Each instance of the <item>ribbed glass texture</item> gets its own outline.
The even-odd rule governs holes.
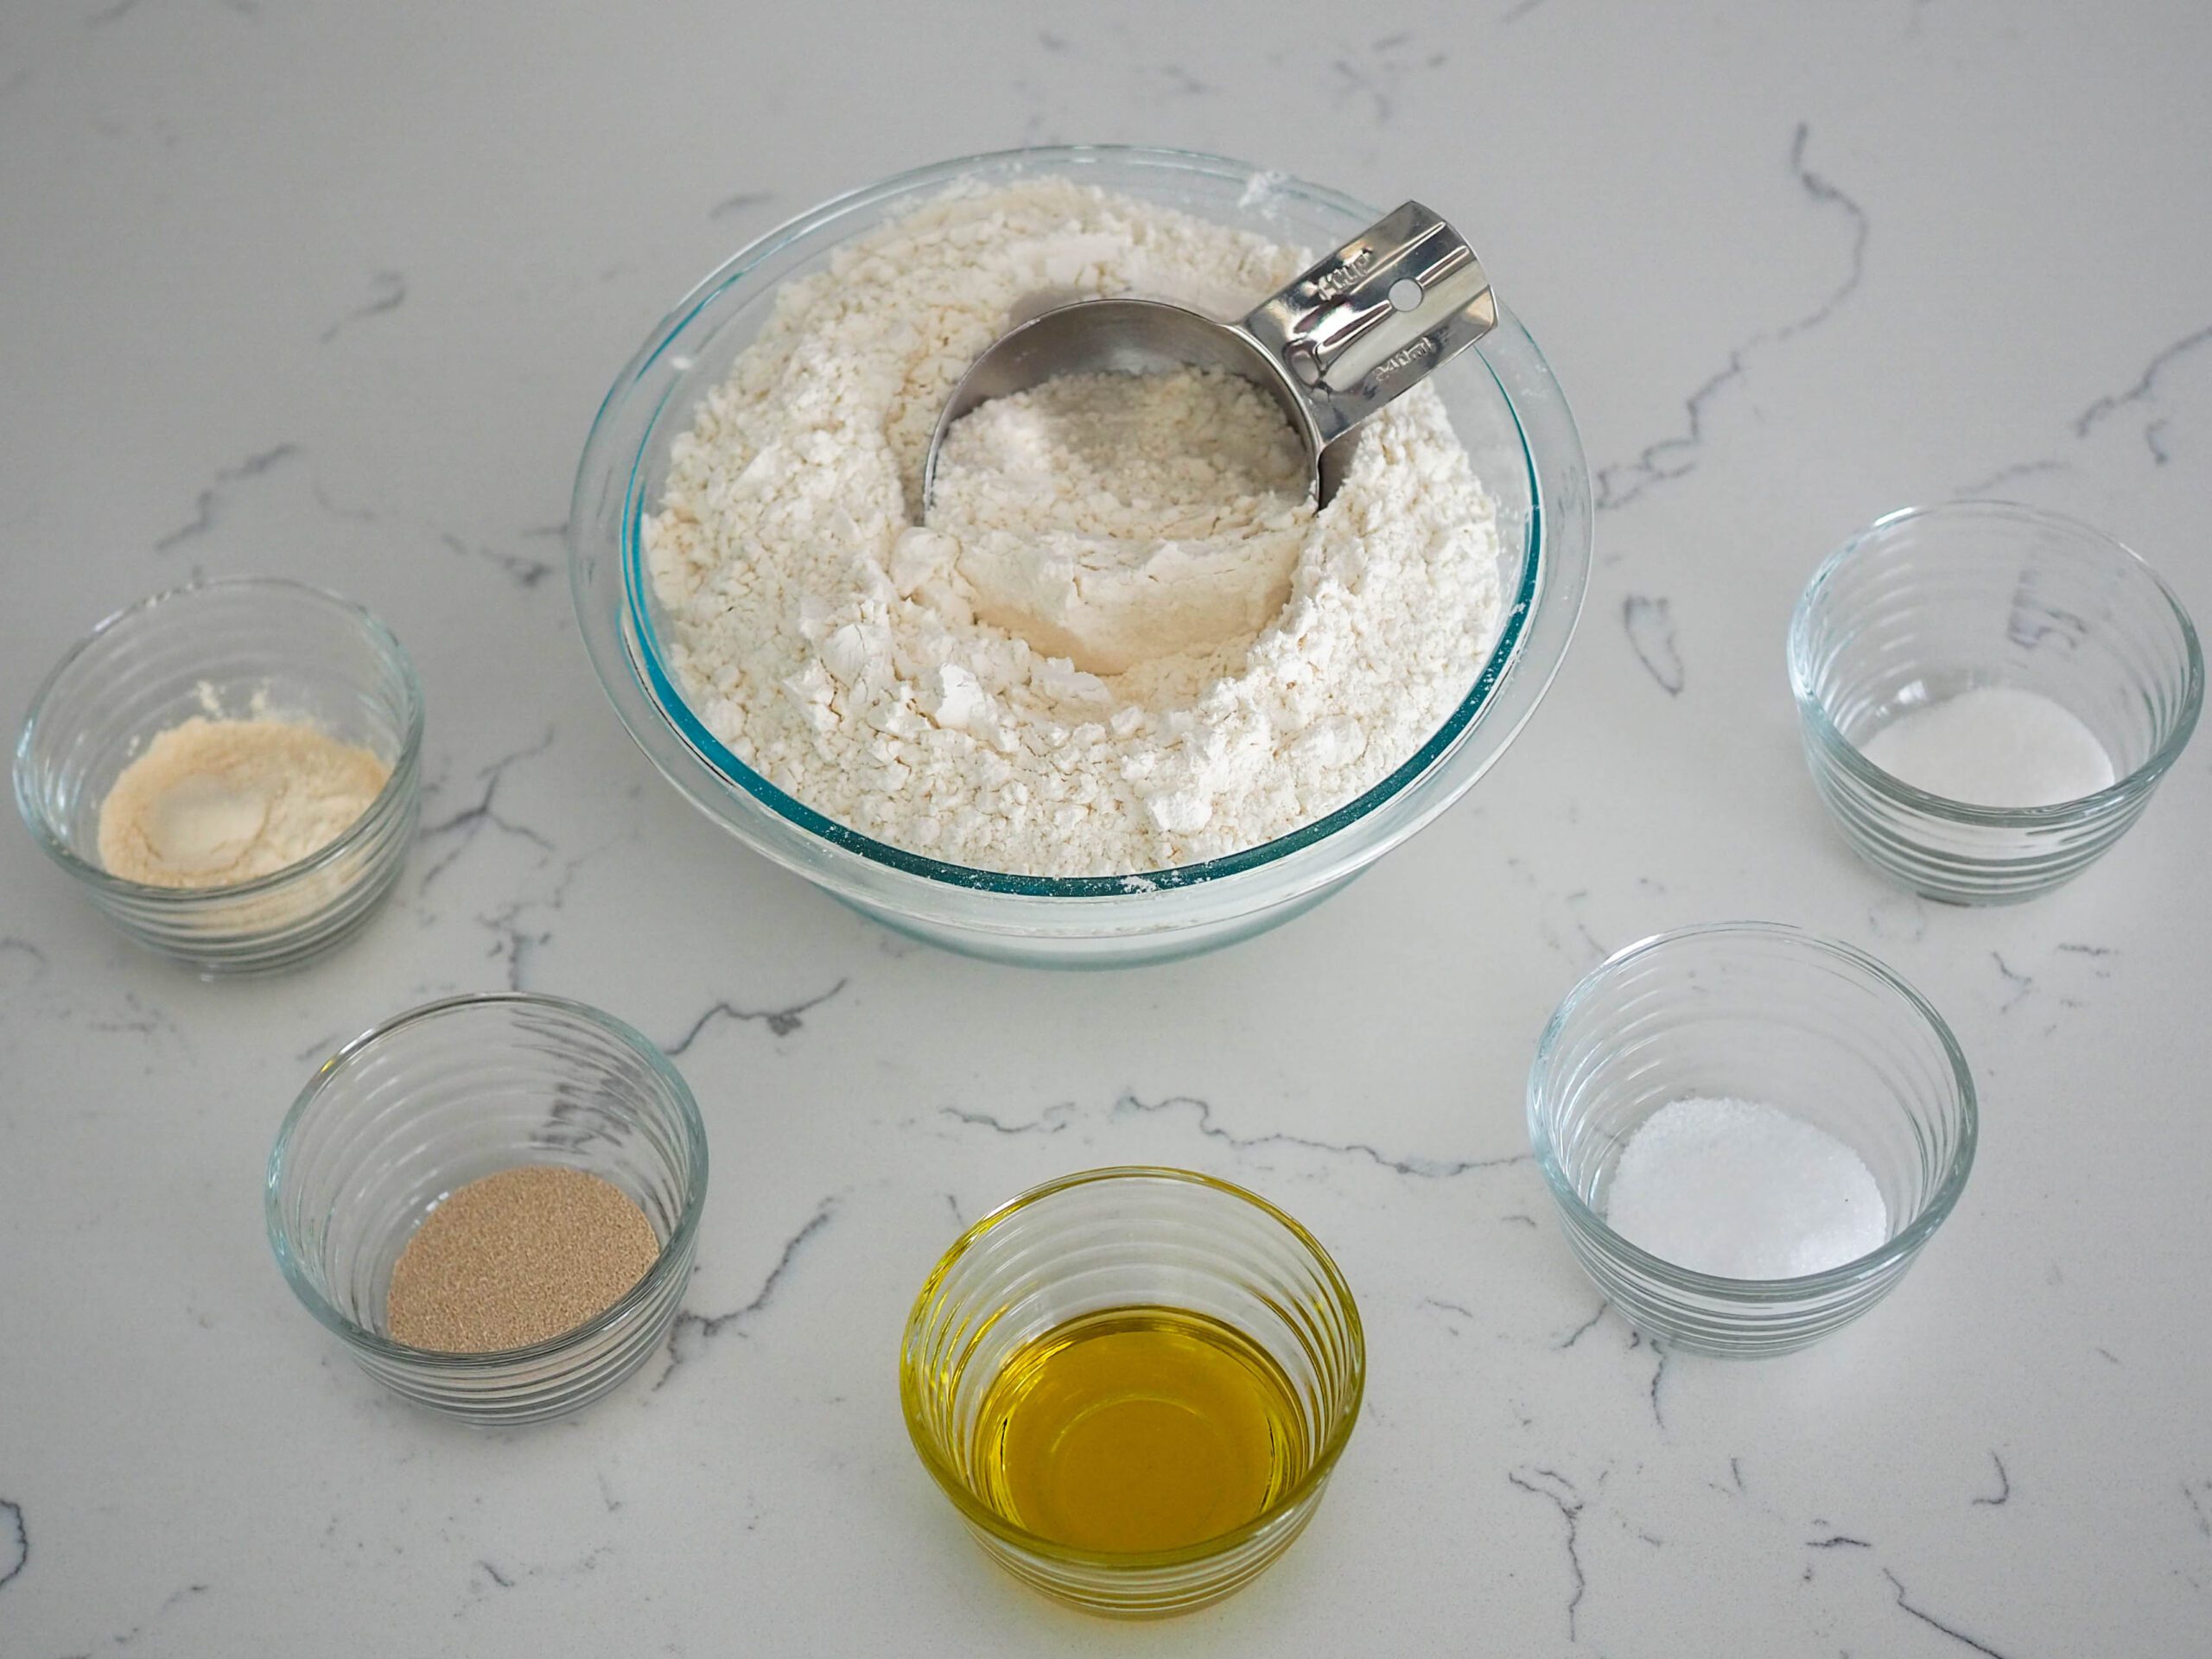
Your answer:
[[[1183,956],[1243,938],[1297,916],[1429,823],[1481,778],[1528,720],[1557,670],[1574,627],[1588,574],[1593,518],[1588,475],[1577,430],[1549,365],[1510,308],[1479,344],[1431,378],[1499,508],[1504,616],[1492,657],[1441,728],[1386,779],[1314,823],[1241,854],[1135,876],[1032,877],[948,864],[861,835],[783,791],[728,749],[684,703],[665,661],[664,617],[644,574],[639,523],[660,503],[673,444],[772,312],[781,284],[825,269],[850,240],[959,184],[1002,185],[1026,177],[1062,175],[1318,251],[1339,245],[1377,218],[1376,210],[1330,191],[1217,156],[1120,146],[1065,146],[974,156],[921,168],[826,203],[740,251],[674,308],[619,376],[601,407],[578,468],[569,525],[571,588],[586,647],[615,711],[656,766],[691,802],[742,842],[888,925],[943,946],[995,959],[1059,966],[1116,966]]]
[[[704,1129],[683,1079],[647,1039],[620,1021],[581,1004],[532,995],[453,998],[414,1010],[353,1041],[325,1064],[290,1110],[269,1161],[265,1208],[269,1236],[280,1268],[307,1308],[343,1338],[368,1372],[407,1398],[461,1419],[496,1426],[555,1417],[586,1406],[627,1377],[665,1340],[689,1277],[709,1168]],[[662,1244],[658,1262],[620,1301],[572,1332],[529,1347],[485,1355],[442,1355],[391,1341],[385,1304],[393,1264],[415,1230],[444,1197],[467,1183],[520,1164],[557,1164],[586,1171],[613,1184],[639,1205]]]
[[[1808,765],[1820,793],[1853,848],[1878,870],[1927,896],[1963,904],[2018,902],[2059,885],[2099,858],[2136,820],[2192,733],[2202,703],[2204,670],[2197,637],[2178,600],[2139,556],[2101,531],[2057,515],[2004,502],[1967,502],[1891,513],[1854,538],[1822,565],[1801,599],[1789,631],[1789,666]],[[2062,804],[2012,810],[1965,804],[1912,787],[1866,761],[1859,747],[1897,715],[1985,685],[2018,688],[2053,698],[2085,723],[2110,754],[2119,782],[2104,791]]]
[[[1637,1327],[1687,1350],[1757,1357],[1806,1346],[1856,1318],[1891,1289],[1955,1204],[1972,1166],[1976,1137],[1976,1103],[1969,1068],[1939,1014],[1880,963],[1850,947],[1772,924],[1736,923],[1686,929],[1631,945],[1594,969],[1563,1001],[1541,1037],[1528,1087],[1531,1144],[1557,1203],[1569,1243],[1602,1292]],[[1890,1237],[1868,1255],[1820,1274],[1772,1281],[1733,1280],[1687,1270],[1637,1249],[1605,1224],[1607,1191],[1624,1143],[1654,1110],[1684,1097],[1732,1097],[1765,1103],[1816,1127],[1853,1147],[1874,1177],[1888,1209]]]
[[[423,701],[416,673],[399,643],[369,612],[324,591],[278,578],[245,578],[198,584],[159,594],[105,620],[63,659],[35,696],[16,748],[13,779],[18,806],[35,838],[119,928],[138,943],[211,977],[289,969],[332,948],[357,931],[390,893],[403,867],[420,814]],[[369,810],[334,842],[308,858],[263,878],[223,887],[189,889],[149,886],[110,874],[98,852],[100,808],[119,773],[159,733],[194,715],[239,718],[259,715],[309,722],[334,738],[369,749],[392,766],[391,776]]]
[[[1303,1228],[1255,1195],[1201,1174],[1166,1168],[1120,1167],[1075,1173],[1014,1199],[957,1241],[923,1287],[907,1327],[901,1363],[902,1400],[916,1449],[988,1554],[1034,1588],[1088,1611],[1132,1618],[1181,1613],[1234,1592],[1270,1565],[1306,1527],[1358,1415],[1365,1371],[1363,1335],[1351,1292],[1325,1251]],[[1251,1338],[1281,1365],[1296,1394],[1313,1460],[1274,1506],[1249,1523],[1220,1537],[1173,1551],[1122,1555],[1068,1548],[1015,1525],[976,1496],[976,1426],[984,1395],[1009,1357],[1025,1343],[1086,1313],[1140,1306],[1166,1306],[1210,1315]]]

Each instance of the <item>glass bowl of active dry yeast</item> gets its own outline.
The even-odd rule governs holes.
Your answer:
[[[1377,219],[1374,209],[1332,191],[1217,157],[1154,149],[1066,146],[976,156],[920,168],[824,203],[741,250],[679,302],[621,372],[601,409],[579,467],[569,524],[572,590],[586,646],[615,711],[659,771],[688,799],[748,846],[887,925],[944,946],[999,960],[1066,966],[1117,965],[1180,957],[1248,937],[1301,913],[1433,820],[1482,777],[1530,716],[1566,652],[1587,581],[1592,504],[1580,436],[1551,369],[1522,324],[1501,306],[1497,327],[1430,378],[1497,509],[1502,595],[1497,639],[1461,700],[1407,760],[1363,793],[1288,834],[1228,855],[1131,874],[1032,876],[945,862],[858,832],[781,790],[723,745],[679,692],[669,655],[670,622],[646,571],[642,522],[659,509],[675,447],[702,404],[769,320],[780,286],[826,268],[853,239],[950,190],[1059,175],[1300,248],[1333,248]]]
[[[458,1419],[495,1427],[547,1420],[584,1408],[624,1381],[664,1344],[689,1278],[709,1175],[706,1135],[689,1086],[656,1046],[626,1025],[583,1004],[531,994],[456,997],[409,1011],[346,1044],[321,1066],[290,1109],[270,1156],[265,1190],[266,1229],[280,1269],[305,1307],[342,1339],[365,1370],[403,1397]]]

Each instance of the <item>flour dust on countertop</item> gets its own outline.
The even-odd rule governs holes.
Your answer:
[[[1416,386],[1363,427],[1338,493],[1318,511],[1305,493],[1298,448],[1274,406],[1245,383],[1192,369],[1150,377],[1076,376],[975,410],[949,434],[930,522],[921,515],[921,472],[937,416],[967,365],[1034,298],[1141,293],[1234,316],[1305,268],[1308,256],[1239,231],[1058,179],[957,192],[864,235],[778,294],[772,317],[674,443],[660,511],[645,519],[645,541],[677,684],[696,715],[741,759],[805,804],[872,837],[963,867],[1053,876],[1133,874],[1223,855],[1270,841],[1345,804],[1403,764],[1468,693],[1497,634],[1501,604],[1497,513],[1432,386]]]

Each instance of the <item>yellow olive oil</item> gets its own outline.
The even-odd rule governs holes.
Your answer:
[[[1166,1306],[1132,1306],[1090,1313],[1056,1327],[1015,1349],[991,1383],[982,1406],[976,1439],[976,1491],[998,1513],[1029,1531],[1064,1545],[1105,1554],[1168,1550],[1218,1536],[1265,1513],[1307,1470],[1312,1454],[1294,1389],[1276,1361],[1250,1338],[1210,1316]]]

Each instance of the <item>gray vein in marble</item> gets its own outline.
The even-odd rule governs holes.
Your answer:
[[[451,531],[438,531],[439,539],[449,550],[462,556],[481,559],[501,571],[516,587],[527,590],[537,588],[555,568],[550,562],[504,552],[484,543],[472,545]]]
[[[1414,62],[1405,53],[1414,37],[1408,31],[1380,36],[1354,53],[1338,55],[1330,60],[1333,105],[1340,110],[1349,104],[1364,103],[1377,129],[1389,127],[1396,116],[1399,95],[1410,76],[1440,68],[1449,60],[1446,53],[1433,50]]]
[[[310,476],[310,492],[318,506],[329,516],[353,523],[373,524],[379,522],[380,515],[372,509],[350,505],[338,501],[331,496],[320,479]]]
[[[1951,493],[1955,498],[1981,498],[2005,485],[2022,479],[2070,469],[2067,463],[2054,458],[2005,465],[1980,478],[1956,488]]]
[[[616,1554],[613,1545],[599,1545],[575,1560],[537,1565],[523,1564],[504,1571],[486,1556],[478,1557],[470,1564],[499,1591],[505,1592],[517,1586],[525,1580],[550,1576],[557,1579],[569,1579],[595,1572],[602,1561]],[[470,1586],[472,1595],[480,1596],[483,1592],[481,1583],[473,1580]]]
[[[1583,1337],[1602,1322],[1609,1309],[1609,1304],[1601,1301],[1595,1312],[1586,1320],[1578,1325],[1563,1338],[1553,1344],[1555,1351],[1563,1351],[1573,1348]]]
[[[1566,1546],[1573,1581],[1573,1592],[1566,1609],[1568,1641],[1578,1642],[1578,1609],[1586,1592],[1586,1582],[1579,1551],[1579,1529],[1586,1502],[1573,1484],[1552,1469],[1526,1465],[1522,1469],[1508,1472],[1506,1478],[1515,1487],[1548,1500],[1558,1510],[1566,1529]]]
[[[1331,1154],[1363,1157],[1380,1166],[1402,1175],[1429,1179],[1446,1179],[1475,1171],[1497,1168],[1529,1162],[1534,1154],[1527,1153],[1491,1159],[1456,1160],[1437,1160],[1416,1158],[1393,1159],[1365,1142],[1332,1143],[1276,1131],[1249,1137],[1237,1135],[1215,1123],[1210,1103],[1192,1096],[1170,1096],[1149,1103],[1131,1094],[1124,1094],[1116,1103],[1114,1112],[1148,1114],[1185,1109],[1195,1110],[1198,1132],[1243,1151],[1269,1145],[1287,1145]]]
[[[155,552],[165,552],[187,541],[204,535],[215,527],[236,485],[261,477],[277,466],[298,458],[302,453],[298,445],[288,440],[250,456],[233,467],[219,469],[210,485],[198,492],[194,516],[190,520],[158,538],[152,545]]]
[[[2194,1516],[2197,1530],[2208,1539],[2212,1539],[2212,1511],[2208,1511],[2207,1500],[2212,1498],[2212,1478],[2208,1478],[2194,1484],[2185,1479],[2181,1485],[2182,1492]]]
[[[21,1575],[26,1566],[30,1554],[26,1521],[21,1503],[0,1497],[0,1513],[4,1513],[13,1534],[13,1559],[0,1573],[0,1590],[3,1590]]]
[[[606,1512],[611,1514],[618,1512],[624,1507],[623,1502],[614,1497],[607,1477],[603,1471],[595,1471],[594,1474]]]
[[[334,321],[323,330],[319,337],[320,342],[328,344],[342,332],[358,323],[396,310],[404,304],[409,291],[404,274],[394,270],[379,270],[372,275],[371,299]]]
[[[1927,937],[1929,918],[1925,906],[1918,894],[1908,893],[1891,893],[1883,896],[1868,907],[1868,930],[1878,937],[1908,943],[1917,943]]]
[[[504,755],[479,770],[474,779],[484,785],[477,802],[442,820],[421,826],[416,838],[422,845],[453,835],[455,842],[424,872],[417,889],[424,893],[472,844],[487,823],[502,834],[527,841],[549,855],[556,851],[552,842],[537,830],[501,815],[495,804],[498,791],[511,766],[544,753],[555,740],[555,729],[549,726],[543,737],[534,744]]]
[[[1634,461],[1601,467],[1595,476],[1595,505],[1601,512],[1626,505],[1650,488],[1693,472],[1700,461],[1711,400],[1746,375],[1755,358],[1825,323],[1863,282],[1871,220],[1855,200],[1805,162],[1810,124],[1797,124],[1787,164],[1793,177],[1815,209],[1840,211],[1851,223],[1852,235],[1848,268],[1841,279],[1815,307],[1790,321],[1754,334],[1732,349],[1725,365],[1712,375],[1685,400],[1687,432],[1647,445]]]
[[[1873,1547],[1868,1541],[1841,1534],[1837,1534],[1823,1538],[1808,1540],[1806,1545],[1807,1548],[1821,1549],[1845,1548],[1870,1549]]]
[[[321,1057],[326,1057],[334,1052],[343,1032],[334,1032],[313,1042],[296,1052],[294,1058],[298,1063],[304,1064]]]
[[[550,920],[539,926],[526,925],[523,918],[527,912],[541,912],[547,916],[560,914],[583,868],[615,847],[638,838],[634,832],[617,835],[577,854],[556,858],[542,857],[527,876],[537,877],[550,867],[556,873],[539,890],[524,893],[489,911],[479,912],[473,919],[494,936],[487,955],[505,959],[510,989],[525,989],[525,961],[531,950],[553,942],[553,929]]]
[[[1656,1426],[1663,1432],[1666,1427],[1661,1400],[1661,1388],[1667,1371],[1670,1356],[1669,1351],[1655,1339],[1650,1345],[1656,1362],[1648,1392],[1648,1399]]]
[[[162,1009],[144,1001],[135,991],[124,990],[123,1001],[128,1014],[85,1021],[85,1030],[114,1034],[129,1033],[142,1035],[172,1034],[182,1038],[173,1019]]]
[[[1545,3],[1545,0],[1519,0],[1516,3],[1501,16],[1498,21],[1501,25],[1508,25],[1520,21],[1537,10]]]
[[[2160,382],[2173,365],[2212,341],[2212,325],[2206,325],[2177,340],[2154,354],[2135,381],[2124,390],[2099,397],[2088,404],[2070,423],[2070,434],[2076,442],[2085,441],[2124,410],[2157,409]],[[1983,496],[2014,480],[2071,470],[2071,463],[2054,456],[2007,464],[1952,493],[1960,497]],[[2164,467],[2171,461],[2171,453],[2164,438],[2172,417],[2160,413],[2146,420],[2140,436],[2154,466]]]
[[[1670,698],[1679,696],[1684,688],[1685,676],[1669,600],[1630,594],[1623,601],[1623,625],[1632,650],[1654,680]]]
[[[29,940],[11,935],[0,938],[0,953],[15,953],[29,957],[33,965],[34,976],[43,975],[48,969],[48,961],[42,949]]]
[[[1193,75],[1186,69],[1176,64],[1167,63],[1159,66],[1149,73],[1157,78],[1164,88],[1160,101],[1178,98],[1197,98],[1210,95],[1217,89]]]
[[[683,1036],[674,1044],[664,1046],[663,1052],[672,1059],[688,1051],[712,1022],[719,1019],[740,1022],[762,1021],[774,1037],[786,1036],[803,1027],[804,1015],[836,997],[849,984],[849,977],[841,977],[834,985],[801,1001],[778,1008],[744,1009],[726,1000],[719,1001],[695,1020]]]
[[[785,1243],[755,1296],[743,1306],[715,1315],[703,1315],[686,1310],[677,1313],[668,1341],[669,1363],[652,1386],[655,1392],[664,1386],[675,1371],[704,1344],[730,1329],[741,1337],[745,1322],[771,1306],[781,1281],[804,1245],[831,1222],[837,1211],[839,1199],[835,1194],[823,1198],[810,1217]]]
[[[2075,437],[2085,440],[2101,424],[2126,408],[2155,404],[2158,381],[2170,367],[2212,341],[2212,324],[2205,325],[2172,342],[2154,354],[2135,382],[2123,391],[2099,397],[2088,405],[2073,422]],[[2147,423],[2143,438],[2156,464],[2164,465],[2168,458],[2153,435],[2155,429],[2165,424],[2162,420]]]
[[[111,3],[86,15],[85,23],[87,28],[99,28],[118,21],[134,10],[140,3],[140,0],[111,0]]]
[[[1491,1159],[1440,1160],[1416,1157],[1394,1158],[1365,1142],[1336,1143],[1279,1132],[1243,1135],[1216,1123],[1211,1103],[1193,1096],[1173,1096],[1149,1102],[1125,1092],[1109,1109],[1109,1116],[1121,1116],[1185,1111],[1192,1112],[1197,1132],[1241,1152],[1274,1146],[1293,1147],[1331,1155],[1357,1157],[1398,1174],[1425,1179],[1447,1179],[1472,1172],[1500,1168],[1529,1161],[1534,1154],[1524,1153]],[[1025,1121],[1008,1120],[989,1113],[950,1106],[939,1107],[939,1114],[965,1126],[986,1128],[1000,1135],[1058,1134],[1081,1109],[1072,1102],[1062,1102],[1043,1109],[1036,1117]]]
[[[195,1583],[173,1592],[143,1621],[127,1630],[109,1637],[106,1645],[111,1650],[128,1647],[149,1630],[162,1618],[181,1603],[206,1593],[210,1587],[203,1583]],[[92,1659],[92,1650],[88,1649],[77,1653],[62,1656],[62,1659]]]
[[[1987,1656],[1987,1659],[2006,1659],[2002,1653],[1911,1604],[1908,1599],[1908,1592],[1894,1573],[1884,1567],[1882,1573],[1893,1589],[1897,1606],[1915,1618],[1974,1651]]]
[[[2008,1014],[2035,991],[2035,978],[2031,976],[2017,972],[2008,966],[2001,954],[1993,950],[1990,956],[1999,972],[2008,983],[2018,988],[1996,1011],[2000,1014]]]
[[[1999,1489],[1993,1496],[1988,1495],[1977,1496],[1971,1499],[1970,1506],[2001,1506],[2008,1502],[2012,1493],[2008,1473],[1999,1454],[1993,1449],[1990,1455],[1998,1478]]]
[[[709,219],[718,219],[771,201],[774,199],[774,192],[766,189],[751,189],[733,194],[715,203],[708,211]]]
[[[1011,1123],[988,1112],[972,1111],[950,1105],[940,1108],[940,1112],[963,1124],[988,1128],[999,1134],[1009,1135],[1057,1135],[1067,1128],[1069,1117],[1077,1109],[1074,1103],[1063,1103],[1046,1109],[1038,1118],[1019,1123]]]
[[[2059,942],[2055,948],[2057,951],[2102,960],[2117,957],[2120,953],[2116,948],[2073,942]],[[2099,978],[2109,978],[2109,970],[2101,968],[2094,970]]]

